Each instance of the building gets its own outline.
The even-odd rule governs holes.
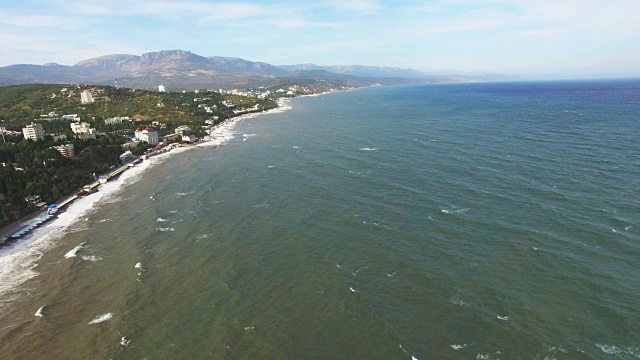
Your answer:
[[[158,91],[161,92],[167,92],[166,89],[165,85],[163,84],[158,86]]]
[[[65,115],[61,116],[61,120],[74,121],[79,121],[81,120],[80,117],[77,116],[77,114],[67,114],[69,115]]]
[[[36,124],[32,122],[31,124],[22,129],[24,138],[29,139],[34,141],[43,140],[45,136],[44,127],[40,124]]]
[[[82,123],[84,122],[76,123],[75,122],[70,124],[73,133],[76,134],[76,137],[82,139],[86,140],[87,139],[96,139],[96,129],[94,128],[90,128],[90,124],[88,123]]]
[[[182,142],[187,142],[192,143],[197,141],[197,138],[193,135],[189,135],[185,134],[183,135],[182,136]]]
[[[135,157],[132,153],[131,151],[127,150],[127,151],[120,155],[119,158],[120,162],[123,164],[125,164],[135,159]]]
[[[94,101],[92,94],[89,90],[86,90],[81,93],[81,100],[82,104],[93,103]]]
[[[190,128],[186,125],[184,125],[177,127],[174,131],[175,135],[176,134],[182,135],[187,134],[190,132]]]
[[[108,118],[104,120],[104,123],[108,125],[122,124],[123,118],[117,117],[113,117],[115,118]]]
[[[135,133],[135,137],[139,139],[152,145],[154,145],[158,144],[158,132],[150,128],[148,128],[143,130],[141,129],[136,129]]]
[[[62,155],[62,156],[70,158],[75,156],[75,153],[73,144],[66,144],[64,145],[56,146],[52,147]]]

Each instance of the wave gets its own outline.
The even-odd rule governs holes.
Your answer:
[[[123,336],[120,341],[120,345],[127,347],[128,347],[131,341],[132,340],[127,339]]]
[[[451,214],[464,213],[471,209],[469,208],[465,208],[461,209],[441,209],[441,212],[447,214]]]
[[[457,351],[458,350],[460,350],[465,348],[469,345],[465,344],[457,345],[458,344],[453,344],[449,346],[451,347],[451,348]]]
[[[155,229],[162,232],[168,232],[175,231],[175,229],[173,228],[165,228],[159,227]]]
[[[595,346],[601,349],[605,353],[613,355],[623,354],[626,355],[632,355],[637,358],[640,358],[640,347],[630,346],[619,346],[611,345],[596,343]]]
[[[363,151],[375,151],[378,149],[376,148],[370,148],[364,147],[366,148],[361,148],[358,150]]]
[[[43,307],[40,307],[34,315],[34,316],[39,317],[44,317],[43,312],[43,310],[45,306],[41,306]]]
[[[86,261],[97,262],[97,261],[101,261],[102,259],[101,257],[93,256],[82,256],[82,259]]]
[[[166,222],[169,220],[159,217],[158,217],[156,221],[159,222]]]
[[[85,243],[81,243],[81,244],[77,246],[68,252],[63,256],[66,258],[73,258],[77,257],[77,252],[81,250],[83,247]]]
[[[108,313],[100,315],[97,316],[87,324],[90,324],[88,325],[95,324],[110,320],[112,318],[113,314],[114,313]]]

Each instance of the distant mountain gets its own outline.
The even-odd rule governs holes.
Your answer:
[[[353,76],[379,78],[394,78],[417,79],[424,79],[429,75],[419,70],[411,69],[404,69],[395,67],[377,66],[349,65],[321,66],[313,64],[299,64],[297,65],[284,65],[279,67],[287,71],[310,70],[322,70],[334,73]]]
[[[171,90],[191,89],[195,87],[226,88],[243,88],[277,84],[284,81],[333,81],[336,85],[357,86],[364,86],[376,84],[391,84],[425,82],[472,81],[474,77],[453,75],[430,75],[417,70],[383,67],[354,65],[350,66],[320,66],[312,64],[277,66],[262,62],[254,62],[239,58],[213,56],[206,57],[183,50],[165,50],[161,51],[145,53],[141,55],[117,54],[106,55],[81,61],[71,66],[49,63],[42,65],[13,65],[0,68],[0,86],[35,83],[84,83],[112,85],[116,77],[120,86],[139,88],[154,88],[160,84],[165,84]]]

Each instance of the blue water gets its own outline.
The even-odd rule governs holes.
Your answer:
[[[217,149],[195,149],[176,155],[148,169],[113,198],[106,199],[71,232],[64,234],[39,262],[40,275],[26,283],[23,297],[0,311],[0,323],[20,324],[0,331],[0,352],[9,358],[54,355],[60,358],[319,359],[552,359],[640,359],[640,241],[640,145],[640,80],[598,81],[432,85],[375,88],[293,100],[289,111],[248,119],[235,126],[236,138]],[[80,243],[86,243],[79,255],[100,257],[98,262],[63,256]],[[111,320],[89,325],[95,316],[112,312]],[[33,319],[33,312],[46,303],[45,319]],[[141,261],[144,271],[133,269]],[[131,343],[120,345],[123,335]]]

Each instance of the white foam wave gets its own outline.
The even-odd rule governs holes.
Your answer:
[[[43,307],[40,307],[34,315],[34,316],[39,317],[44,317],[43,312],[43,310],[45,306],[41,306]]]
[[[123,336],[120,341],[120,345],[127,347],[128,347],[131,341],[132,340],[127,339]]]
[[[135,264],[134,268],[137,269],[142,269],[143,264],[141,263],[143,262],[139,262]]]
[[[632,355],[637,358],[640,358],[640,347],[630,346],[619,346],[611,345],[596,343],[595,346],[601,349],[605,353],[613,355],[623,354],[626,355]]]
[[[93,256],[82,256],[82,259],[86,261],[97,262],[97,261],[101,261],[102,259],[101,257]]]
[[[464,213],[468,211],[470,209],[468,208],[464,208],[462,209],[441,209],[441,212],[447,214],[451,214]]]
[[[497,315],[497,318],[504,321],[508,321],[510,319],[509,316],[503,316]]]
[[[81,243],[81,244],[77,246],[68,252],[63,256],[66,258],[73,258],[77,257],[77,253],[84,247],[82,246],[86,243]]]
[[[159,217],[158,217],[156,221],[159,222],[166,222],[169,220]]]
[[[89,322],[88,324],[95,324],[110,320],[112,318],[113,314],[114,313],[107,313],[105,314],[99,315]]]
[[[458,350],[460,350],[465,348],[469,345],[465,344],[460,344],[462,345],[455,344],[450,345],[451,348],[457,351]]]
[[[376,148],[372,148],[364,147],[366,148],[361,148],[358,150],[363,151],[375,151],[378,149]]]
[[[168,232],[175,231],[175,229],[173,228],[165,228],[159,227],[155,229],[162,232]]]
[[[354,293],[357,291],[351,287],[349,287],[350,291]]]
[[[198,240],[202,240],[208,238],[208,237],[214,235],[210,233],[203,233],[205,234],[200,234],[196,236],[197,241]]]

